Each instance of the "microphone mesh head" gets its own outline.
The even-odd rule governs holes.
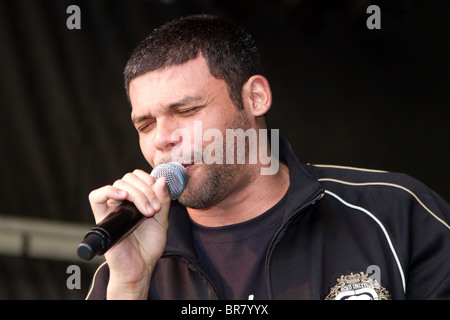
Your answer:
[[[156,181],[159,177],[164,176],[166,180],[166,184],[170,194],[172,200],[179,198],[184,191],[188,181],[188,175],[186,169],[180,163],[174,162],[169,162],[171,163],[162,164],[155,167],[150,174]]]

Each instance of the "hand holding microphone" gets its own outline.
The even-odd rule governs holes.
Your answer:
[[[90,230],[83,241],[78,248],[78,255],[85,260],[90,260],[95,256],[99,254],[103,254],[113,246],[134,231],[146,217],[138,211],[135,205],[130,202],[125,200],[116,211],[111,213],[96,226]],[[171,200],[177,199],[183,192],[187,183],[187,173],[184,167],[180,163],[171,162],[171,163],[159,165],[151,172],[150,176],[156,180],[160,177],[165,177],[167,187],[170,194]],[[160,206],[155,199],[151,199],[152,208],[149,201],[142,212],[152,213],[152,209],[156,210]],[[134,175],[139,175],[145,179],[143,172],[135,171]]]
[[[127,174],[111,186],[106,186],[91,192],[89,198],[97,225],[88,232],[85,238],[78,248],[78,253],[80,257],[87,260],[92,259],[95,255],[104,253],[110,270],[110,281],[108,287],[108,291],[124,294],[130,292],[130,297],[137,298],[132,292],[145,292],[149,290],[141,286],[148,286],[150,277],[154,267],[164,251],[167,237],[168,215],[171,200],[179,197],[184,190],[188,177],[185,169],[180,163],[169,163],[157,166],[151,174],[138,170]]]

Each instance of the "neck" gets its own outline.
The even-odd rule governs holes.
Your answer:
[[[240,223],[254,218],[265,212],[275,205],[285,194],[289,186],[289,171],[286,165],[281,163],[277,173],[273,175],[261,175],[259,166],[255,166],[250,175],[250,180],[247,175],[235,190],[231,191],[227,196],[216,205],[205,209],[197,209],[187,208],[188,213],[193,221],[201,225],[209,227],[216,227]]]

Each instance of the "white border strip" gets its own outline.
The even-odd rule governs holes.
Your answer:
[[[389,246],[397,264],[401,276],[404,293],[405,292],[406,294],[406,286],[405,279],[402,267],[400,262],[396,251],[393,245],[388,233],[384,226],[372,213],[367,210],[363,208],[349,203],[344,200],[332,192],[325,190],[325,193],[335,198],[342,203],[347,206],[353,209],[361,211],[368,215],[370,217],[379,225],[383,232],[388,242]]]

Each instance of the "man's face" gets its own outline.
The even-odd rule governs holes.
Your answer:
[[[229,96],[226,82],[215,78],[210,73],[205,59],[200,55],[195,59],[191,60],[184,64],[150,72],[133,79],[130,83],[130,97],[132,108],[132,120],[139,133],[141,151],[146,159],[154,168],[158,164],[174,161],[174,152],[193,155],[181,161],[188,171],[189,181],[187,188],[179,200],[185,206],[198,209],[205,208],[216,204],[244,182],[248,173],[243,164],[207,164],[203,161],[194,164],[194,152],[202,152],[210,142],[196,139],[195,125],[201,123],[201,137],[207,129],[216,129],[222,132],[224,138],[227,129],[241,128],[246,131],[250,126],[250,119],[244,111],[239,111],[233,104]],[[173,133],[181,129],[189,133],[190,139]],[[226,146],[224,142],[224,155]]]

